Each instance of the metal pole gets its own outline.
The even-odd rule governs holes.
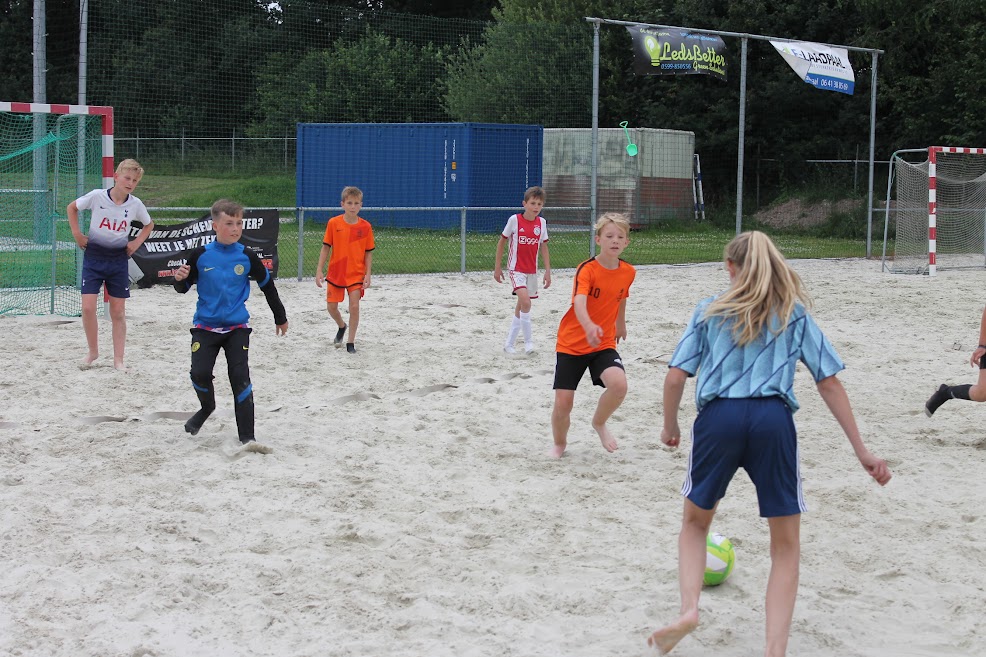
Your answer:
[[[467,212],[466,207],[462,207],[460,213],[460,248],[461,252],[460,257],[460,273],[464,275],[466,272],[466,241],[467,219]]]
[[[46,11],[45,0],[33,0],[33,103],[46,104]],[[44,243],[47,231],[48,195],[45,191],[35,195],[34,220],[33,236],[36,242]],[[33,150],[33,190],[47,190],[47,146],[41,146]],[[38,142],[45,136],[47,129],[47,115],[39,113],[33,116],[33,141]]]
[[[595,257],[595,243],[592,229],[597,213],[597,199],[598,146],[599,74],[600,52],[600,22],[594,22],[592,73],[593,80],[592,99],[591,165],[590,188],[590,201],[589,232],[590,236],[589,253],[590,257]]]
[[[872,56],[871,89],[870,126],[868,187],[867,204],[867,224],[866,257],[871,258],[872,242],[871,234],[872,230],[875,153],[876,108],[877,90],[877,79],[878,53],[873,51]]]
[[[737,166],[737,196],[736,219],[736,234],[739,235],[742,231],[743,191],[743,180],[745,137],[745,117],[748,40],[744,35],[741,39],[741,69],[740,84],[739,117],[738,155]]]
[[[53,210],[49,216],[51,235],[51,264],[50,307],[49,314],[55,314],[55,298],[57,274],[57,247],[58,243],[56,229],[56,215]],[[57,205],[58,193],[58,184],[59,178],[58,174],[61,164],[61,139],[55,145],[54,165],[53,170],[55,173],[53,184],[52,195]],[[70,118],[68,114],[57,117],[55,124],[55,134],[60,137],[61,131],[62,119]]]
[[[303,280],[304,238],[303,240],[304,230],[304,220],[305,212],[304,208],[297,208],[298,226],[298,267],[297,276],[299,282]]]
[[[87,105],[87,79],[88,15],[88,0],[80,0],[80,26],[78,76],[78,105]],[[86,154],[86,118],[81,116],[78,118],[77,151],[76,199],[85,194]],[[81,288],[82,268],[82,259],[79,255],[79,251],[75,250],[75,270],[76,285]],[[100,161],[100,176],[101,174],[101,159]]]
[[[704,203],[704,197],[703,184],[701,170],[700,157],[698,153],[694,153],[694,167],[696,174],[696,178],[698,197],[697,218],[700,218],[704,222],[706,218]]]
[[[88,0],[80,0],[80,30],[79,53],[78,88],[78,105],[86,105],[87,99],[87,45],[88,11]],[[76,189],[77,197],[81,197],[85,192],[85,133],[86,121],[85,117],[79,117],[77,179]]]
[[[895,171],[895,160],[897,153],[895,152],[890,159],[888,170],[888,178],[886,202],[884,214],[885,221],[882,253],[881,262],[881,272],[886,271],[886,267],[887,245],[889,228],[890,198]]]

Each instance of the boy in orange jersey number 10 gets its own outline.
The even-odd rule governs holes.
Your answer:
[[[565,452],[575,391],[584,373],[588,368],[593,384],[605,388],[592,419],[592,425],[607,452],[617,450],[617,442],[606,426],[606,422],[621,404],[627,392],[627,379],[621,358],[616,349],[618,341],[627,337],[625,313],[630,287],[635,278],[635,268],[620,258],[629,241],[629,222],[624,214],[606,213],[600,217],[595,226],[595,240],[600,249],[597,256],[579,265],[575,276],[572,305],[563,317],[559,326],[556,347],[556,367],[554,381],[555,398],[551,421],[554,443],[551,456],[559,459]]]
[[[371,283],[372,253],[375,247],[373,231],[369,222],[359,216],[363,197],[361,190],[348,185],[341,192],[341,206],[345,213],[332,218],[327,222],[315,277],[315,284],[321,289],[323,281],[327,283],[327,311],[338,327],[333,342],[335,347],[340,348],[348,327],[337,307],[347,294],[349,305],[349,334],[346,347],[348,353],[356,354],[355,339],[360,317],[360,300]],[[324,270],[328,259],[328,271]]]

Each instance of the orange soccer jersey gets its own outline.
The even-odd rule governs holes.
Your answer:
[[[581,263],[577,270],[573,287],[572,304],[560,322],[556,346],[557,352],[573,355],[582,355],[604,350],[616,348],[616,322],[622,301],[629,297],[629,289],[635,277],[635,267],[620,259],[617,269],[607,269],[594,258]],[[592,321],[603,329],[604,334],[600,344],[595,347],[589,345],[585,332],[575,314],[574,301],[577,295],[585,295],[587,299],[587,310]]]
[[[368,221],[360,217],[354,225],[345,221],[344,215],[338,215],[328,221],[323,239],[323,243],[331,248],[326,280],[333,286],[346,288],[362,282],[365,275],[365,254],[375,248],[374,238],[372,228]]]

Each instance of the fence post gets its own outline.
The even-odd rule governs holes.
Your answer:
[[[464,275],[466,272],[466,238],[467,216],[466,206],[460,209],[460,249],[461,253],[460,258],[460,273]]]
[[[303,240],[304,230],[304,218],[305,212],[304,208],[296,208],[296,215],[298,219],[298,262],[297,279],[299,282],[303,280],[304,238]]]
[[[236,131],[235,128],[232,130],[231,145],[231,170],[235,172],[235,135]]]
[[[182,129],[181,140],[181,170],[183,174],[185,171],[185,128],[183,125]]]

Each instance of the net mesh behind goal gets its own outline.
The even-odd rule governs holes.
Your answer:
[[[895,203],[896,231],[895,245],[891,271],[898,273],[934,273],[936,269],[986,268],[986,152],[982,149],[931,148],[927,150],[927,158],[922,162],[911,162],[896,154],[893,159],[896,193],[888,202]],[[932,215],[934,219],[934,232],[930,231]]]
[[[101,116],[93,115],[0,111],[0,314],[50,314],[77,316],[81,314],[78,283],[82,254],[73,240],[66,216],[66,206],[87,191],[102,186],[102,143]]]

